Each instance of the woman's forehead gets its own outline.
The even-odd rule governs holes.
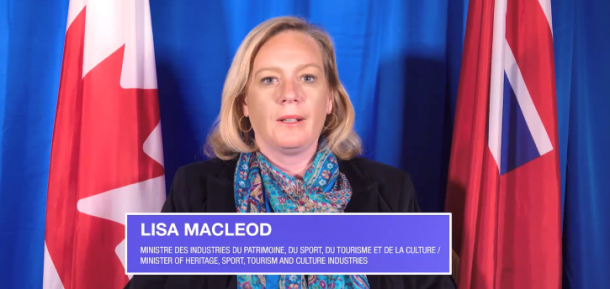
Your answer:
[[[285,63],[285,64],[304,65],[312,63],[317,65],[321,65],[323,61],[322,51],[314,38],[304,33],[295,31],[286,31],[274,36],[262,45],[254,60],[254,66],[267,65],[271,63],[275,65]]]

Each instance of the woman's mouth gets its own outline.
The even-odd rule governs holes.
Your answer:
[[[284,119],[280,121],[287,123],[291,123],[295,122],[300,121],[300,119],[292,118],[288,119]]]
[[[277,119],[277,121],[283,124],[290,125],[296,125],[302,122],[305,119],[301,116],[295,115],[285,115],[287,116],[283,116]]]

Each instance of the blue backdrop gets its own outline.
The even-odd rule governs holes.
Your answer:
[[[357,116],[356,128],[364,140],[365,156],[407,170],[412,174],[422,208],[427,211],[442,211],[443,207],[457,87],[468,0],[309,1],[287,0],[242,1],[150,0],[157,65],[167,182],[169,187],[178,166],[204,159],[201,148],[219,108],[222,85],[232,57],[240,42],[250,29],[265,19],[286,14],[300,15],[324,26],[332,35],[336,45],[340,76],[355,105]],[[7,288],[40,288],[42,283],[43,247],[48,168],[67,14],[68,0],[0,0],[0,281]],[[564,197],[564,288],[602,288],[610,285],[610,245],[610,154],[607,149],[610,145],[610,73],[607,68],[610,64],[610,2],[606,0],[552,0],[553,11],[562,183]]]

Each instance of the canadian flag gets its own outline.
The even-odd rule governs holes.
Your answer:
[[[148,0],[70,0],[68,20],[52,147],[47,202],[43,288],[105,288],[123,288],[131,277],[125,274],[125,214],[129,212],[159,212],[165,200],[165,185],[161,133],[152,32]]]

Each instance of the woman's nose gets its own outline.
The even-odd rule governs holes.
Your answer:
[[[288,80],[290,81],[285,81],[282,85],[282,86],[280,94],[280,102],[285,104],[289,103],[298,102],[301,100],[301,95],[298,84],[297,82],[293,80]]]

